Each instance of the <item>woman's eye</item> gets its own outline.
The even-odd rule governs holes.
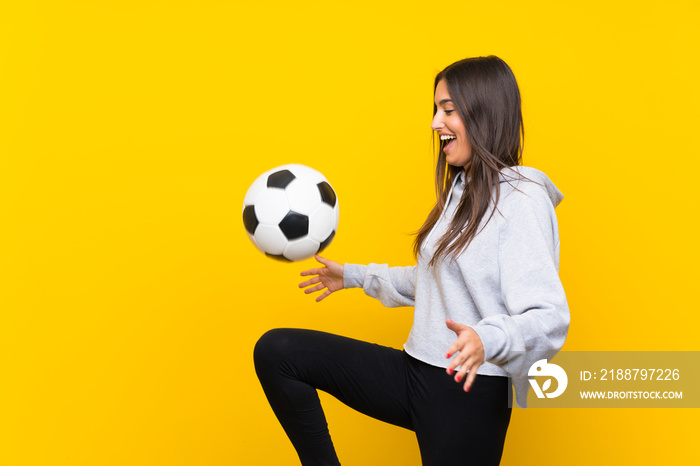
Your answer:
[[[453,110],[446,110],[444,111],[446,115],[449,115],[453,113],[455,111]]]

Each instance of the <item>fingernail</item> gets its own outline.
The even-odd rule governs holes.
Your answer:
[[[456,381],[459,382],[461,381],[461,377],[459,376],[460,375],[456,376]]]
[[[465,386],[465,391],[468,392],[469,392],[470,388],[470,386]]]
[[[450,368],[449,367],[448,372],[451,376],[452,375],[454,371],[454,369]]]
[[[446,358],[450,358],[451,356],[450,352],[449,354],[448,352],[446,355]]]

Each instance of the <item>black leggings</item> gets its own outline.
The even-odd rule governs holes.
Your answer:
[[[444,369],[423,363],[399,350],[322,332],[299,329],[275,329],[264,334],[257,343],[254,352],[255,368],[270,405],[295,448],[303,465],[339,465],[316,389],[325,391],[356,410],[377,419],[415,431],[424,466],[477,465],[499,465],[511,412],[510,385],[507,377],[478,375],[468,394]]]

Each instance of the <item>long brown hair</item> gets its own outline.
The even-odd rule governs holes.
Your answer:
[[[500,197],[499,174],[502,169],[521,164],[524,144],[524,128],[522,117],[520,93],[514,74],[505,62],[496,56],[467,58],[450,65],[435,76],[434,89],[444,78],[450,96],[465,127],[467,136],[472,147],[471,159],[464,173],[466,184],[459,204],[446,233],[439,239],[437,248],[430,262],[431,266],[446,257],[455,258],[466,249],[478,232],[478,228],[491,202],[496,206]],[[421,228],[416,233],[414,244],[414,256],[418,257],[422,245],[442,214],[454,179],[465,168],[447,165],[443,142],[436,144],[433,132],[433,145],[437,158],[435,182],[437,201]],[[437,106],[433,105],[433,116],[437,111]],[[486,223],[491,220],[494,210]]]

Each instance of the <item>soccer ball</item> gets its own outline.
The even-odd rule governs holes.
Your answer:
[[[337,229],[339,218],[338,200],[335,192],[324,176],[319,172],[309,167],[298,164],[289,164],[274,168],[262,174],[252,183],[245,196],[243,208],[243,222],[247,233],[252,242],[260,251],[273,258],[284,261],[297,261],[309,258],[326,248],[332,240]]]

